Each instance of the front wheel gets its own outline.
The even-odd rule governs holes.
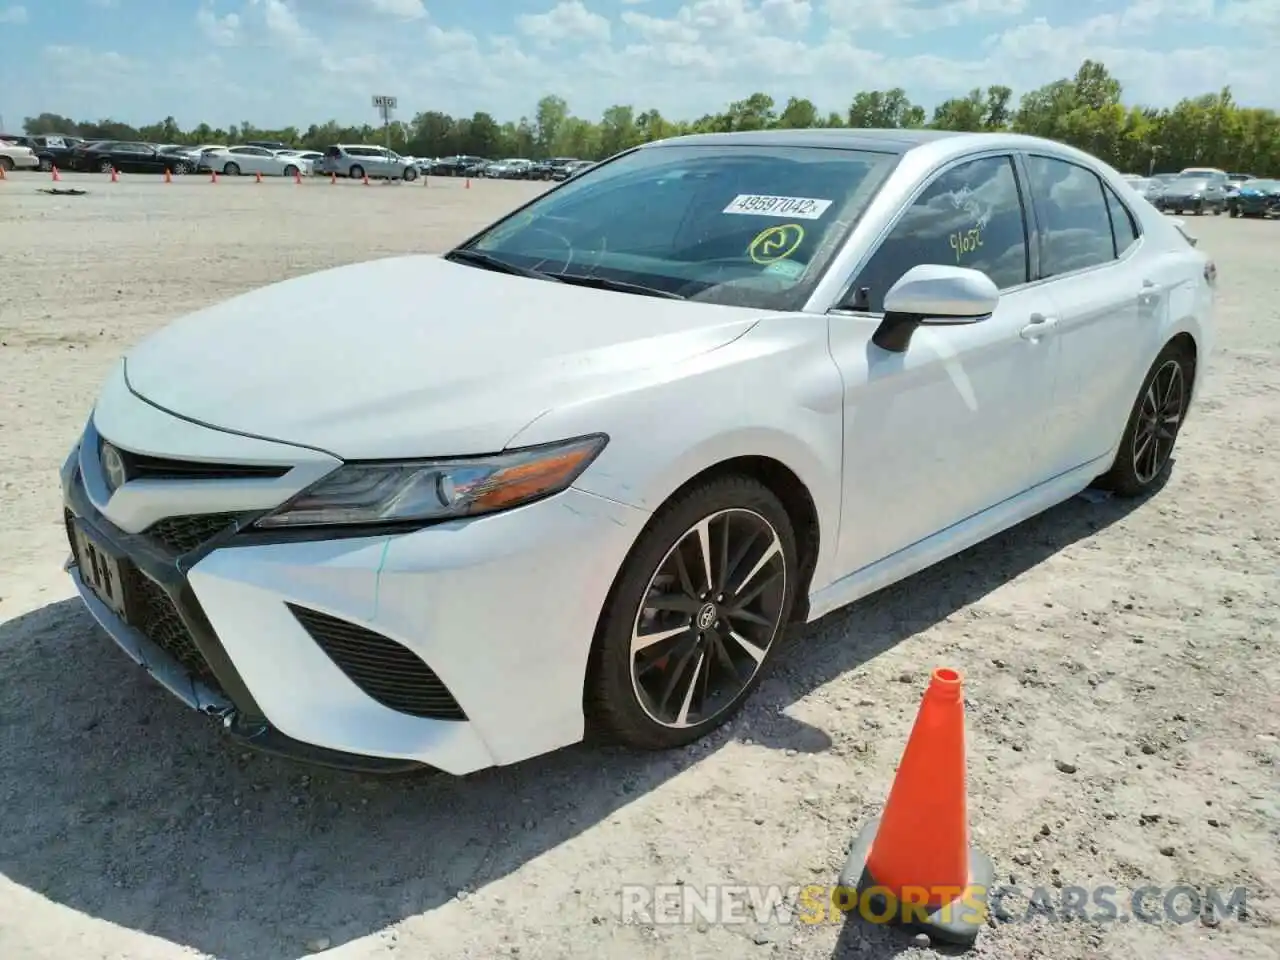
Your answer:
[[[112,162],[108,160],[104,160],[99,163],[98,167],[99,173],[110,174],[114,168]]]
[[[240,166],[233,162],[226,164],[223,170],[223,174],[226,176],[239,176],[241,172]]]
[[[299,172],[299,168],[293,165],[287,165],[283,172],[283,176],[290,178],[294,178],[298,176]]]
[[[191,168],[186,162],[180,161],[174,165],[172,169],[172,174],[175,175],[183,176],[189,173]]]
[[[667,749],[693,742],[730,720],[760,681],[790,614],[797,582],[797,551],[792,523],[778,498],[761,483],[744,476],[729,476],[699,484],[671,501],[653,517],[620,570],[601,616],[588,672],[585,704],[592,734],[643,749]]]
[[[348,176],[352,179],[363,179],[365,172],[361,166],[357,165],[353,165],[349,170]]]
[[[1194,360],[1186,349],[1176,344],[1169,344],[1162,350],[1149,370],[1135,401],[1114,464],[1099,484],[1122,497],[1137,497],[1157,485],[1167,473],[1178,434],[1188,408],[1194,376]]]
[[[405,182],[412,182],[416,180],[418,173],[415,167],[406,167],[403,172],[402,177]]]

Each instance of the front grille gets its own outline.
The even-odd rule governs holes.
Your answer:
[[[218,682],[174,605],[164,590],[140,572],[126,560],[121,560],[125,579],[125,604],[127,622],[153,643],[171,655],[193,676],[218,690]]]
[[[192,551],[232,526],[240,515],[236,513],[217,513],[168,517],[158,521],[146,529],[142,534],[176,555],[181,555]]]
[[[349,679],[372,699],[396,711],[418,717],[442,720],[466,721],[466,716],[451,693],[432,669],[406,647],[373,631],[334,617],[288,603],[290,611],[317,644]]]
[[[124,462],[129,480],[151,479],[156,480],[218,480],[260,478],[277,478],[285,475],[292,468],[285,466],[237,464],[178,460],[144,455],[117,448]]]
[[[120,557],[119,561],[123,583],[126,622],[153,643],[171,655],[191,674],[216,690],[220,689],[218,682],[173,603],[163,589],[146,576],[127,557]],[[72,555],[79,562],[76,546],[74,514],[64,509],[64,522]]]

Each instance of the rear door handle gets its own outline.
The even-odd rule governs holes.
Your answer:
[[[1031,315],[1029,324],[1021,329],[1020,335],[1023,339],[1035,340],[1048,335],[1056,328],[1059,320],[1055,317],[1048,317],[1042,314],[1036,313]]]

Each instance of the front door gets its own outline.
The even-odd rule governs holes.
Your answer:
[[[909,207],[859,273],[855,286],[867,289],[866,316],[831,316],[829,342],[845,383],[844,478],[838,566],[843,574],[853,573],[1047,480],[1040,441],[1054,394],[1058,355],[1052,301],[1042,288],[1029,285],[1026,226],[1019,183],[1010,156],[992,155],[961,162],[942,171]],[[952,263],[984,271],[1001,290],[1001,301],[991,317],[975,324],[919,327],[905,353],[884,352],[869,341],[881,318],[884,293],[909,269],[921,263]]]

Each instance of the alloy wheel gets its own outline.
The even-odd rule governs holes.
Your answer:
[[[668,728],[684,729],[708,722],[732,706],[760,669],[778,633],[788,591],[786,557],[778,533],[766,518],[752,510],[737,508],[712,513],[685,532],[669,550],[651,578],[633,625],[631,644],[631,674],[635,697],[651,720]]]
[[[1143,485],[1148,484],[1160,474],[1169,459],[1185,409],[1185,387],[1182,365],[1177,359],[1169,359],[1155,372],[1143,397],[1133,441],[1133,468],[1136,479]]]

